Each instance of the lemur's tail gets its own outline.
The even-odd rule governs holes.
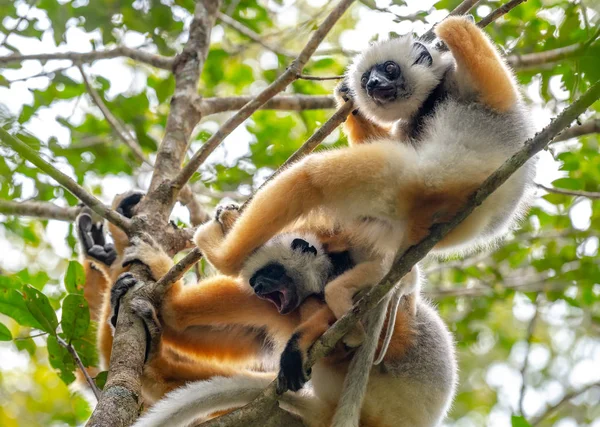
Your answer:
[[[194,382],[171,392],[153,406],[137,420],[133,427],[161,427],[167,425],[174,427],[185,426],[197,420],[219,411],[240,407],[250,402],[260,394],[275,378],[275,374],[259,374],[255,375],[240,375],[232,377],[217,377],[207,381],[200,381]],[[282,407],[300,415],[309,413],[314,409],[318,408],[314,397],[287,393],[280,398]]]

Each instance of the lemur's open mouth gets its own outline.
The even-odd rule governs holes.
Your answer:
[[[275,291],[263,295],[259,295],[261,298],[272,302],[277,308],[280,314],[282,310],[286,299],[284,293],[280,291]]]

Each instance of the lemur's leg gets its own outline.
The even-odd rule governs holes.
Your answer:
[[[285,226],[305,214],[320,206],[346,206],[350,214],[368,215],[367,206],[356,201],[364,200],[365,195],[386,188],[389,194],[396,189],[389,185],[398,186],[398,194],[402,193],[402,187],[414,187],[410,176],[405,180],[401,179],[403,158],[391,158],[386,144],[365,144],[350,148],[335,150],[310,156],[283,172],[256,194],[243,213],[218,247],[214,246],[214,240],[205,239],[201,227],[196,237],[196,245],[210,257],[211,263],[224,274],[235,276],[239,273],[247,257],[257,248],[268,241]],[[406,210],[406,206],[399,206],[393,210]],[[400,164],[391,167],[391,163],[396,161]],[[375,208],[384,209],[388,208],[378,206]]]
[[[478,91],[481,100],[484,104],[497,111],[504,112],[512,108],[520,97],[514,76],[500,56],[498,51],[483,31],[476,26],[469,18],[456,16],[447,18],[436,26],[435,32],[441,40],[445,42],[455,58],[458,67],[457,74],[467,73],[471,77],[472,83]]]
[[[375,285],[383,278],[386,273],[385,269],[382,265],[381,260],[363,262],[355,266],[355,267],[339,276],[325,286],[325,299],[327,304],[338,319],[348,312],[352,308],[354,296],[361,290]],[[353,330],[344,337],[343,342],[350,347],[357,347],[363,342],[365,332],[362,325],[358,323]]]
[[[301,306],[303,322],[298,326],[289,340],[280,358],[280,369],[278,377],[278,389],[281,391],[288,389],[294,391],[301,389],[308,380],[311,373],[310,371],[305,371],[304,367],[309,350],[317,339],[335,322],[336,318],[328,306],[321,303],[314,298],[310,298]]]
[[[92,213],[85,208],[76,219],[76,225],[80,244],[83,253],[81,255],[86,276],[86,280],[84,288],[84,297],[88,303],[90,311],[91,318],[98,321],[101,310],[103,295],[110,288],[109,271],[117,256],[114,246],[106,241],[102,222],[94,223],[92,219]]]
[[[347,118],[343,125],[343,130],[347,137],[349,144],[353,145],[365,143],[378,139],[390,137],[390,129],[379,125],[369,120],[356,108]],[[345,80],[336,87],[334,94],[339,108],[352,97]]]

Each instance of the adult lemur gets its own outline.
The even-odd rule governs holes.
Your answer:
[[[395,321],[392,339],[381,366],[372,367],[360,361],[349,368],[362,349],[354,354],[339,346],[329,357],[318,362],[313,369],[313,394],[286,393],[282,398],[283,407],[299,415],[310,426],[329,426],[348,415],[339,413],[339,401],[345,397],[353,402],[362,427],[380,427],[402,425],[421,427],[437,425],[444,417],[452,400],[456,379],[456,364],[452,340],[447,329],[433,308],[419,298],[419,272],[415,269],[401,282],[403,307]],[[279,235],[257,250],[248,260],[243,269],[243,276],[260,298],[271,301],[280,313],[293,312],[307,292],[314,295],[322,293],[329,280],[351,267],[346,254],[328,255],[316,235],[304,234],[299,238],[296,232]],[[169,394],[166,399],[160,401],[138,420],[135,426],[188,425],[191,421],[221,411],[241,406],[254,398],[274,379],[275,375],[247,373],[229,378],[219,378],[190,384]],[[282,344],[288,339],[281,341],[282,323],[289,325],[290,315],[270,317],[254,304],[247,306],[247,301],[239,301],[239,287],[233,295],[224,287],[219,299],[211,293],[205,295],[198,290],[192,299],[174,309],[172,298],[165,300],[161,310],[164,322],[171,323],[184,318],[187,328],[206,323],[201,317],[210,316],[210,324],[239,324],[261,327],[272,342]],[[302,323],[296,328],[281,357],[279,378],[293,390],[301,389],[307,379],[302,368],[306,353],[313,343],[336,320],[329,307],[313,297],[309,297],[300,307]],[[367,371],[368,383],[364,405],[359,406],[363,396],[345,395],[348,369]],[[162,256],[159,250],[142,244],[129,250],[125,259],[143,262],[152,269],[157,257]],[[224,235],[221,216],[205,225],[200,232],[203,242],[217,243]],[[381,347],[383,339],[376,336],[367,338],[366,347]],[[153,316],[144,315],[150,329],[154,328]],[[229,218],[234,218],[235,211],[229,210]],[[116,287],[124,283],[122,275]],[[378,316],[370,316],[375,322]]]
[[[436,33],[451,51],[444,54],[409,37],[404,37],[375,44],[356,58],[348,73],[349,94],[354,97],[359,112],[349,117],[346,125],[351,147],[311,155],[286,170],[258,192],[222,243],[214,245],[197,238],[196,242],[216,267],[225,274],[238,275],[249,255],[286,225],[301,217],[324,211],[339,219],[343,229],[349,230],[352,245],[370,248],[370,257],[330,283],[325,290],[326,301],[338,318],[351,307],[353,295],[362,288],[377,283],[387,271],[394,257],[425,237],[432,224],[449,220],[465,203],[468,197],[481,183],[522,145],[532,130],[513,76],[483,32],[467,17],[449,17],[437,26]],[[514,174],[464,221],[435,246],[434,253],[463,252],[493,242],[504,234],[526,207],[535,166],[533,159]]]

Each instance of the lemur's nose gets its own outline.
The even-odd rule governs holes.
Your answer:
[[[381,82],[377,77],[373,77],[369,79],[367,83],[367,88],[371,90],[377,87],[378,87]]]

